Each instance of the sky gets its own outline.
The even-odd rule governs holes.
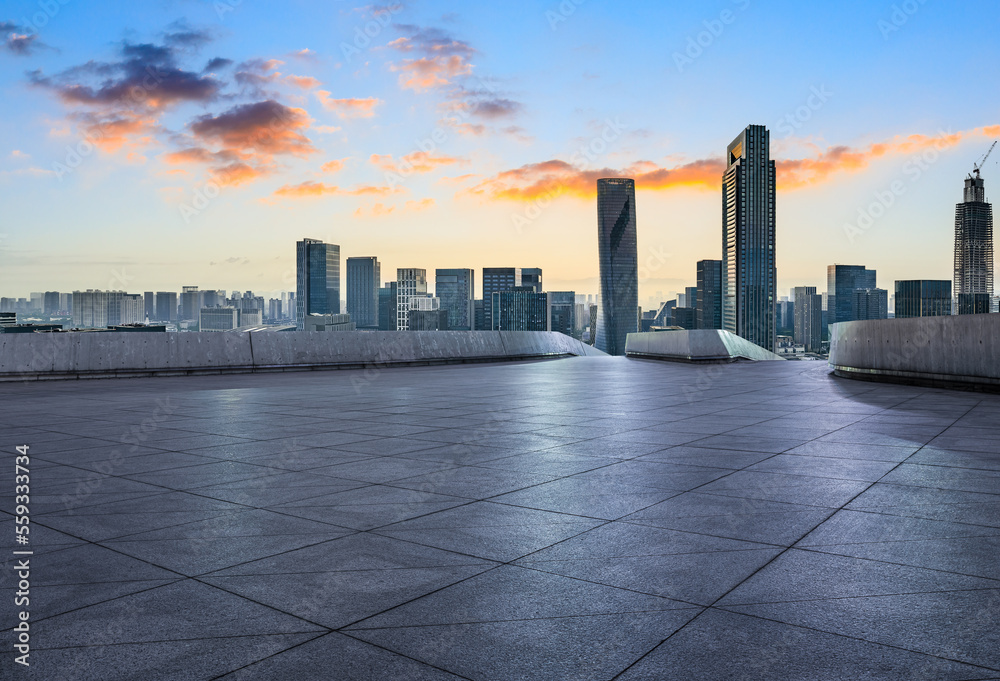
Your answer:
[[[892,290],[895,279],[951,279],[955,204],[961,200],[964,179],[1000,135],[1000,16],[987,4],[923,0],[820,3],[744,0],[697,2],[567,0],[476,3],[423,0],[364,6],[351,0],[156,0],[141,3],[104,0],[5,0],[0,10],[0,200],[0,295],[24,297],[31,291],[88,289],[179,290],[184,285],[253,292],[269,297],[294,289],[295,241],[310,236],[341,245],[342,257],[378,255],[385,282],[400,268],[542,267],[547,290],[598,291],[596,178],[621,175],[636,178],[641,305],[647,306],[695,283],[696,260],[721,258],[721,178],[726,147],[749,123],[767,125],[777,166],[777,264],[780,295],[797,285],[824,288],[828,264],[863,264],[878,271],[878,286]],[[982,167],[989,197],[1000,180],[999,150]]]

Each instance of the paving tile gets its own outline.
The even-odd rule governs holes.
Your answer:
[[[802,547],[862,543],[878,543],[942,538],[1000,536],[1000,529],[958,523],[848,510],[841,510],[799,542],[798,546]]]

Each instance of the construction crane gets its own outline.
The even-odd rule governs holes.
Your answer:
[[[984,167],[986,161],[989,157],[1000,140],[995,140],[981,160],[974,164],[974,171],[977,178],[979,177],[981,168]]]

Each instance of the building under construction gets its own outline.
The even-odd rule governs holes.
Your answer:
[[[991,309],[991,300],[994,293],[994,267],[993,220],[991,204],[986,202],[984,182],[979,173],[981,164],[977,164],[974,174],[970,174],[965,180],[964,201],[956,206],[954,276],[954,294],[957,298],[959,314],[972,314],[989,313]]]

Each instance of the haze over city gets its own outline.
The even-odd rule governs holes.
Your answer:
[[[1000,132],[997,89],[988,83],[997,56],[996,23],[979,5],[911,2],[886,7],[857,2],[818,6],[744,0],[677,7],[651,2],[511,2],[500,5],[424,2],[360,8],[349,2],[274,4],[162,1],[155,9],[106,3],[7,3],[3,18],[0,189],[8,198],[0,243],[5,264],[0,286],[5,295],[26,296],[29,291],[86,289],[177,290],[181,285],[261,291],[294,290],[294,242],[306,235],[342,245],[343,256],[377,255],[388,273],[399,267],[542,267],[548,289],[597,293],[595,179],[610,175],[636,178],[640,303],[693,285],[696,260],[719,257],[721,180],[726,146],[748,123],[767,125],[777,166],[777,270],[780,295],[801,284],[825,288],[826,265],[839,261],[877,268],[881,286],[898,279],[951,279],[954,214],[964,178]],[[983,170],[988,197],[999,176],[994,156]]]

